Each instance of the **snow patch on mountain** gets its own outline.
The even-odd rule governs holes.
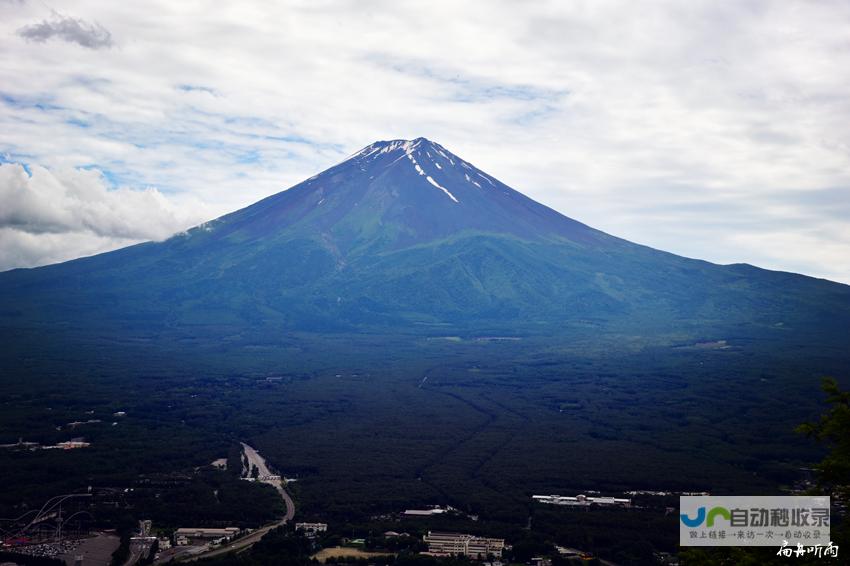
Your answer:
[[[490,185],[495,187],[496,186],[494,183],[490,178],[483,174],[479,172],[476,172],[479,176],[486,180]]]
[[[410,160],[418,174],[426,177],[427,181],[435,187],[443,191],[450,199],[456,203],[460,201],[447,189],[435,181],[432,177],[427,175],[414,156],[413,151],[419,144],[419,139],[412,142],[404,142],[403,148],[405,151],[405,156]],[[439,165],[438,168],[442,169]]]
[[[459,203],[459,200],[449,191],[445,188],[438,184],[431,176],[427,176],[426,178],[429,183],[441,190],[450,198],[456,203]]]

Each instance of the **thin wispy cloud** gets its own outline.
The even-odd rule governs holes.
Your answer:
[[[92,49],[108,48],[112,46],[112,35],[107,29],[97,22],[87,22],[81,19],[62,15],[55,11],[50,20],[44,20],[38,23],[27,25],[18,29],[18,35],[30,41],[39,42],[45,42],[54,38]]]
[[[662,2],[643,4],[610,1],[517,3],[496,1],[401,3],[378,0],[356,4],[292,1],[273,6],[247,2],[231,10],[207,10],[158,1],[139,6],[96,0],[76,2],[73,17],[82,30],[105,30],[80,41],[122,41],[110,49],[78,49],[68,58],[68,40],[76,35],[57,32],[56,15],[37,4],[0,3],[0,153],[9,161],[60,170],[97,167],[114,185],[139,190],[155,186],[165,199],[197,199],[213,216],[241,207],[305,179],[377,139],[430,137],[521,191],[567,215],[624,238],[681,254],[723,263],[744,262],[850,282],[850,217],[836,212],[850,199],[850,98],[850,55],[846,31],[850,25],[850,4],[843,2]],[[42,26],[32,39],[20,34],[29,26]]]

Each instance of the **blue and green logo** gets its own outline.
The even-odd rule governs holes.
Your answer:
[[[684,513],[680,514],[680,518],[684,525],[690,528],[695,528],[700,526],[705,522],[707,527],[713,527],[716,518],[719,516],[729,521],[731,520],[731,515],[728,509],[724,507],[716,506],[707,512],[705,507],[699,507],[695,518],[692,518],[688,515]]]

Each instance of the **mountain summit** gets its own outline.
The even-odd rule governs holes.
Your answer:
[[[610,238],[532,200],[476,168],[436,143],[423,138],[412,140],[379,141],[367,146],[343,162],[287,190],[203,227],[206,231],[213,229],[223,236],[242,231],[250,237],[264,237],[282,230],[321,234],[324,241],[333,243],[333,250],[343,253],[362,248],[395,249],[448,237],[466,231],[511,235],[533,241],[565,239],[585,243],[600,243]]]
[[[107,327],[129,332],[194,334],[200,331],[231,335],[301,330],[340,331],[384,330],[420,333],[539,333],[564,336],[613,334],[661,340],[736,335],[783,337],[814,330],[825,335],[850,325],[850,287],[797,275],[765,271],[747,265],[722,266],[680,257],[622,240],[586,226],[532,200],[430,140],[418,139],[374,142],[341,163],[289,189],[169,239],[47,267],[0,274],[0,320],[8,330],[22,324],[61,324],[95,330]]]

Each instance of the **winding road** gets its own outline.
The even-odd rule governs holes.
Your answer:
[[[294,517],[295,507],[291,496],[287,493],[279,479],[262,479],[258,480],[275,488],[286,505],[286,512],[283,518],[259,528],[247,535],[219,548],[193,556],[188,560],[192,561],[203,558],[208,558],[232,552],[236,552],[246,549],[258,541],[268,532],[291,521]],[[265,460],[254,448],[244,443],[241,443],[249,464],[249,470],[252,465],[256,465],[260,478],[274,475],[269,469]]]
[[[294,517],[294,503],[289,495],[283,487],[281,480],[275,479],[260,479],[261,482],[271,485],[278,491],[286,506],[286,513],[283,519],[275,524],[275,526],[287,523]],[[260,478],[274,475],[269,469],[265,459],[252,447],[242,442],[243,452],[247,458],[250,466],[255,465],[258,470]]]

